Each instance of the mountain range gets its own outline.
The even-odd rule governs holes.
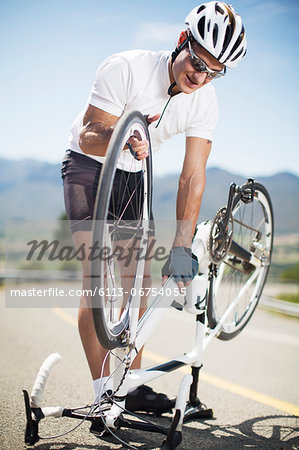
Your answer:
[[[18,161],[0,158],[0,221],[24,219],[37,220],[57,219],[64,211],[62,181],[60,177],[60,164],[54,164],[28,159]],[[277,234],[299,233],[299,177],[291,173],[282,172],[271,176],[256,177],[256,180],[265,185],[269,192],[273,203],[275,222],[275,230]],[[242,184],[245,180],[242,176],[217,168],[208,168],[206,188],[201,208],[200,221],[214,216],[216,211],[226,203],[228,188],[231,182]],[[179,174],[172,174],[154,178],[154,216],[160,219],[168,219],[174,217],[175,212],[176,194],[178,184]]]

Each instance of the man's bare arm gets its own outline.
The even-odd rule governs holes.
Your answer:
[[[99,156],[105,156],[111,135],[113,131],[113,128],[119,118],[91,105],[89,105],[84,116],[83,123],[83,128],[80,134],[79,141],[79,145],[83,152],[84,153]]]
[[[83,119],[83,128],[80,134],[79,141],[79,145],[83,152],[84,153],[97,156],[105,156],[110,139],[115,125],[119,118],[91,105],[89,105]],[[149,142],[146,140],[139,141],[136,137],[131,137],[129,141],[139,160],[146,158],[148,155]],[[148,124],[149,124],[159,119],[160,114],[146,116]]]
[[[212,141],[196,137],[188,137],[186,140],[186,150],[183,168],[179,180],[179,187],[177,197],[177,230],[173,245],[174,247],[178,246],[191,247],[191,242],[198,217],[206,181],[205,171],[206,165],[211,149]]]

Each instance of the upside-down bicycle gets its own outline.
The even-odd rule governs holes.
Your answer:
[[[33,444],[38,441],[38,422],[46,417],[68,417],[97,423],[100,434],[109,433],[116,435],[118,429],[122,427],[162,433],[166,436],[161,446],[163,450],[176,448],[182,442],[182,423],[204,417],[212,417],[212,410],[204,408],[197,396],[198,381],[204,351],[213,337],[225,340],[231,339],[241,332],[252,316],[261,296],[270,266],[273,242],[273,213],[270,197],[265,187],[251,178],[241,186],[230,184],[227,205],[218,210],[213,221],[197,225],[192,244],[192,251],[198,258],[200,271],[186,290],[186,295],[178,295],[173,277],[168,278],[159,294],[152,298],[149,307],[139,320],[139,308],[144,290],[145,259],[139,256],[148,249],[153,231],[151,216],[152,188],[152,161],[151,151],[146,160],[138,161],[127,140],[132,136],[150,140],[146,121],[141,113],[132,111],[123,115],[118,122],[109,144],[106,160],[99,183],[94,220],[93,237],[99,248],[112,250],[107,258],[95,258],[92,262],[92,302],[94,322],[99,341],[106,348],[113,368],[111,375],[113,389],[107,393],[104,385],[100,386],[99,399],[97,403],[80,408],[42,407],[42,394],[50,369],[61,359],[58,354],[49,355],[41,367],[30,396],[24,389],[27,423],[25,437],[25,443]],[[169,361],[146,369],[131,370],[132,362],[160,321],[169,306],[194,314],[195,337],[192,350]],[[171,426],[167,428],[152,423],[143,417],[131,419],[130,412],[125,409],[125,399],[129,390],[186,365],[191,366],[191,374],[184,376],[178,390]],[[128,249],[133,245],[137,257],[128,265],[121,262],[116,248]],[[116,193],[114,189],[115,176],[121,176],[130,163],[130,176],[126,175],[125,188]],[[126,219],[128,208],[131,208],[130,219]]]

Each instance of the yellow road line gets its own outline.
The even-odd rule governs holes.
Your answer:
[[[200,379],[204,382],[239,395],[249,399],[266,405],[274,408],[288,413],[295,416],[299,416],[299,407],[290,403],[277,399],[265,394],[256,391],[228,381],[224,379],[208,373],[202,371],[200,375]],[[144,356],[150,360],[159,363],[164,360],[163,356],[147,350],[144,350]],[[190,373],[190,369],[186,366],[181,368],[177,369],[184,373]]]
[[[52,308],[52,311],[59,317],[66,322],[75,327],[77,327],[78,321],[77,323],[77,319],[73,316],[65,311],[64,309],[58,308]]]
[[[288,402],[283,401],[270,396],[229,381],[211,374],[209,374],[203,371],[201,374],[201,381],[214,386],[218,388],[223,389],[246,398],[271,407],[295,416],[299,416],[299,407]],[[55,314],[63,320],[73,326],[77,327],[77,321],[74,316],[71,315],[64,310],[59,308],[52,308],[53,313]],[[163,361],[165,357],[163,356],[148,350],[144,350],[143,354],[145,358],[149,359],[150,361],[159,363]],[[183,367],[178,370],[184,373],[190,373],[190,369],[187,367]]]

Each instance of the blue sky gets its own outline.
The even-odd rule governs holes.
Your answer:
[[[175,2],[169,0],[144,2],[139,0],[114,2],[70,0],[32,1],[2,0],[0,7],[0,48],[1,52],[0,91],[1,102],[0,111],[1,135],[0,157],[19,159],[32,158],[54,162],[60,161],[66,147],[71,123],[84,106],[98,66],[104,58],[112,53],[133,48],[142,48],[156,50],[173,48],[188,12],[198,4],[193,1]],[[217,166],[245,175],[266,175],[284,171],[290,171],[299,175],[298,53],[299,31],[299,0],[287,0],[283,1],[235,0],[233,4],[236,10],[243,17],[248,37],[248,54],[236,70],[229,70],[227,77],[214,81],[220,105],[220,117],[208,166]],[[180,171],[184,153],[184,138],[180,136],[172,139],[157,155],[155,165],[156,174]]]

